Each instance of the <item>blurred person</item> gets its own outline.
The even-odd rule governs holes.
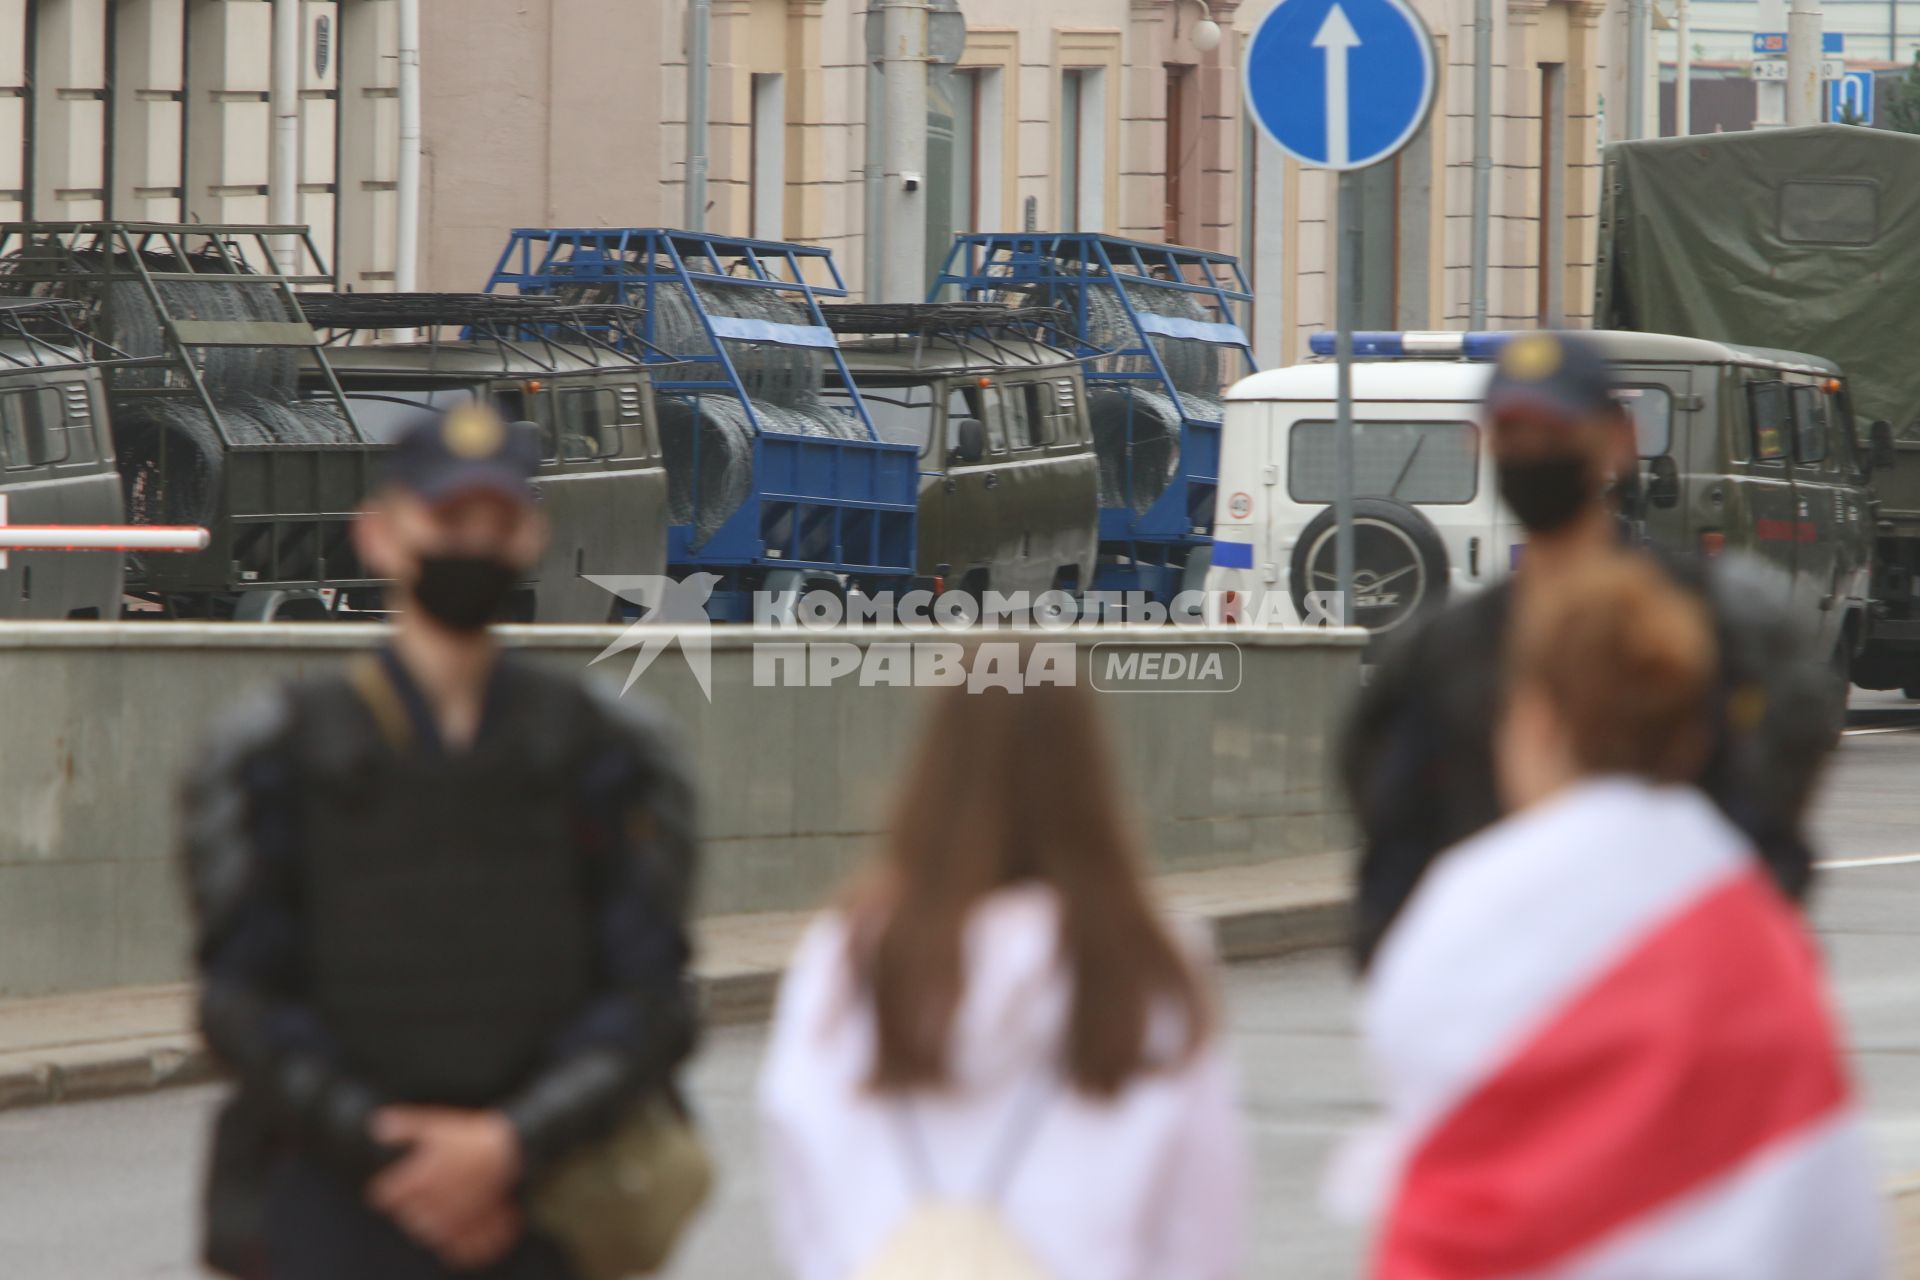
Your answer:
[[[531,484],[538,444],[485,409],[469,406],[411,428],[396,442],[383,483],[358,516],[353,537],[369,576],[391,580],[392,640],[342,674],[284,686],[229,717],[212,733],[186,787],[185,849],[196,911],[203,1035],[239,1084],[217,1123],[206,1206],[207,1260],[230,1274],[279,1280],[427,1280],[456,1274],[498,1280],[563,1280],[574,1272],[552,1238],[528,1227],[527,1187],[571,1153],[605,1135],[632,1101],[664,1090],[695,1039],[684,918],[693,852],[689,786],[654,725],[575,680],[506,656],[486,629],[541,552],[546,530]]]
[[[1363,967],[1440,852],[1492,824],[1501,814],[1493,761],[1493,734],[1513,614],[1528,593],[1630,543],[1638,505],[1638,451],[1633,421],[1615,398],[1611,369],[1590,340],[1574,332],[1517,335],[1501,349],[1485,401],[1486,436],[1503,500],[1528,533],[1511,577],[1432,617],[1385,651],[1360,695],[1342,746],[1340,772],[1362,836],[1354,948]],[[1751,847],[1790,898],[1803,898],[1811,881],[1814,859],[1803,831],[1805,813],[1834,739],[1831,676],[1786,607],[1789,584],[1757,561],[1730,555],[1705,566],[1650,552],[1674,582],[1708,603],[1715,620],[1720,660],[1714,683],[1711,740],[1695,780],[1749,837]]]
[[[1448,852],[1386,934],[1367,978],[1361,1021],[1389,1114],[1383,1127],[1353,1149],[1336,1180],[1350,1207],[1385,1206],[1371,1273],[1381,1280],[1515,1277],[1620,1280],[1876,1280],[1888,1276],[1874,1164],[1852,1096],[1813,944],[1796,911],[1749,852],[1749,840],[1691,783],[1711,747],[1717,661],[1712,622],[1702,602],[1642,558],[1615,553],[1570,570],[1520,604],[1497,746],[1499,789],[1512,815]]]
[[[1203,969],[1157,916],[1142,879],[1136,833],[1089,691],[1046,685],[1021,692],[942,690],[903,784],[877,869],[805,935],[783,987],[759,1092],[777,1247],[798,1280],[938,1274],[1029,1275],[1057,1280],[1225,1280],[1238,1262],[1247,1173],[1233,1081]]]

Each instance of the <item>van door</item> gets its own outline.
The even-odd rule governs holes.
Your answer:
[[[1792,421],[1790,395],[1786,384],[1772,371],[1745,371],[1743,405],[1735,403],[1736,422],[1746,458],[1730,463],[1730,499],[1726,505],[1725,545],[1746,550],[1772,563],[1791,576],[1796,569],[1801,523],[1792,469]]]
[[[1851,459],[1844,440],[1840,439],[1824,379],[1817,381],[1796,381],[1790,388],[1794,444],[1793,453],[1797,514],[1795,603],[1798,616],[1818,619],[1823,653],[1838,640],[1854,568],[1848,538]]]
[[[1692,479],[1717,451],[1711,437],[1704,442],[1709,452],[1708,461],[1700,458],[1696,419],[1700,401],[1695,397],[1691,368],[1622,366],[1616,369],[1616,394],[1634,422],[1643,501],[1640,517],[1644,519],[1646,536],[1654,544],[1685,553],[1697,549],[1697,536],[1690,501],[1694,488]],[[1658,460],[1668,458],[1679,477],[1679,492],[1672,499],[1656,504],[1649,491],[1656,468],[1666,466]]]
[[[55,386],[0,388],[0,494],[6,495],[8,521],[15,524],[94,525],[123,523],[122,488],[95,416],[97,396],[89,381],[75,381]],[[0,618],[64,619],[69,617],[118,618],[124,559],[113,552],[11,552],[6,569],[0,569]]]
[[[948,393],[942,443],[945,478],[941,485],[941,515],[934,525],[939,531],[939,542],[929,545],[928,525],[922,523],[921,540],[955,578],[963,578],[977,568],[992,572],[1003,557],[1017,553],[1017,542],[1010,550],[1005,547],[1001,473],[1009,460],[1005,429],[998,411],[998,398],[977,385],[954,385]],[[970,419],[983,423],[988,451],[977,461],[962,463],[953,456],[959,442],[959,422]],[[931,572],[939,567],[921,556],[923,571]]]

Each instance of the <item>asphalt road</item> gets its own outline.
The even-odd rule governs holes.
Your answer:
[[[1920,785],[1920,713],[1897,698],[1862,694],[1823,799],[1818,825],[1826,859],[1857,863],[1826,874],[1815,910],[1854,1051],[1854,1061],[1889,1177],[1920,1174]],[[0,1276],[15,1280],[184,1280],[195,1275],[191,1221],[204,1125],[215,1093],[193,1089],[98,1103],[0,1113]],[[1350,1026],[1350,984],[1339,957],[1318,953],[1230,970],[1225,986],[1261,1180],[1246,1275],[1304,1280],[1342,1280],[1357,1273],[1362,1244],[1352,1233],[1328,1225],[1317,1211],[1314,1191],[1329,1146],[1366,1111],[1364,1080]],[[713,1033],[693,1073],[692,1092],[725,1162],[722,1188],[673,1274],[703,1280],[755,1280],[775,1274],[763,1222],[751,1119],[751,1090],[763,1039],[756,1028]]]

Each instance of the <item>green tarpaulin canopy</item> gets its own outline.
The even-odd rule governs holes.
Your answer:
[[[1857,416],[1890,420],[1899,431],[1920,420],[1920,136],[1854,126],[1826,125],[1614,144],[1607,151],[1596,324],[1603,327],[1661,332],[1811,353],[1837,362],[1849,375]]]

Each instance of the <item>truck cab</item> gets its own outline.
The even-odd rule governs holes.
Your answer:
[[[844,306],[825,308],[829,325],[841,336],[847,366],[881,440],[914,446],[920,457],[917,577],[975,591],[1043,593],[1054,588],[1078,590],[1090,582],[1098,544],[1098,473],[1081,366],[1066,352],[1016,332],[995,331],[1006,322],[1007,307],[949,304],[922,307]],[[853,387],[829,385],[824,394],[830,404],[852,400]]]
[[[588,576],[660,576],[666,565],[667,487],[650,377],[644,367],[586,329],[572,309],[477,295],[305,295],[301,301],[308,318],[335,339],[326,348],[328,364],[368,439],[386,445],[410,421],[468,400],[488,399],[509,419],[539,426],[543,458],[536,481],[551,529],[548,551],[510,610],[525,622],[606,623],[622,610],[618,600]],[[421,341],[344,341],[402,328],[425,329],[430,335]],[[320,370],[309,367],[302,379],[302,392],[322,396],[326,390]],[[435,336],[463,324],[465,337]],[[594,325],[607,324],[606,308],[595,310]]]
[[[120,477],[117,473],[101,375],[79,326],[81,310],[74,304],[48,300],[0,298],[0,525],[116,525],[124,522]],[[114,552],[0,551],[0,619],[118,619],[123,589],[124,557]]]
[[[1619,398],[1634,420],[1642,465],[1630,515],[1653,544],[1711,556],[1736,550],[1773,564],[1792,581],[1792,602],[1839,662],[1853,655],[1867,619],[1874,523],[1864,458],[1856,444],[1845,381],[1835,366],[1816,357],[1657,334],[1589,333],[1614,368]],[[1456,594],[1477,590],[1507,575],[1518,558],[1525,532],[1499,499],[1480,419],[1480,405],[1505,333],[1355,335],[1355,621],[1380,635],[1395,631]],[[1334,363],[1321,359],[1248,378],[1229,392],[1210,604],[1220,621],[1320,621],[1333,606],[1309,594],[1334,591]],[[1315,335],[1315,353],[1331,353],[1331,335]]]

